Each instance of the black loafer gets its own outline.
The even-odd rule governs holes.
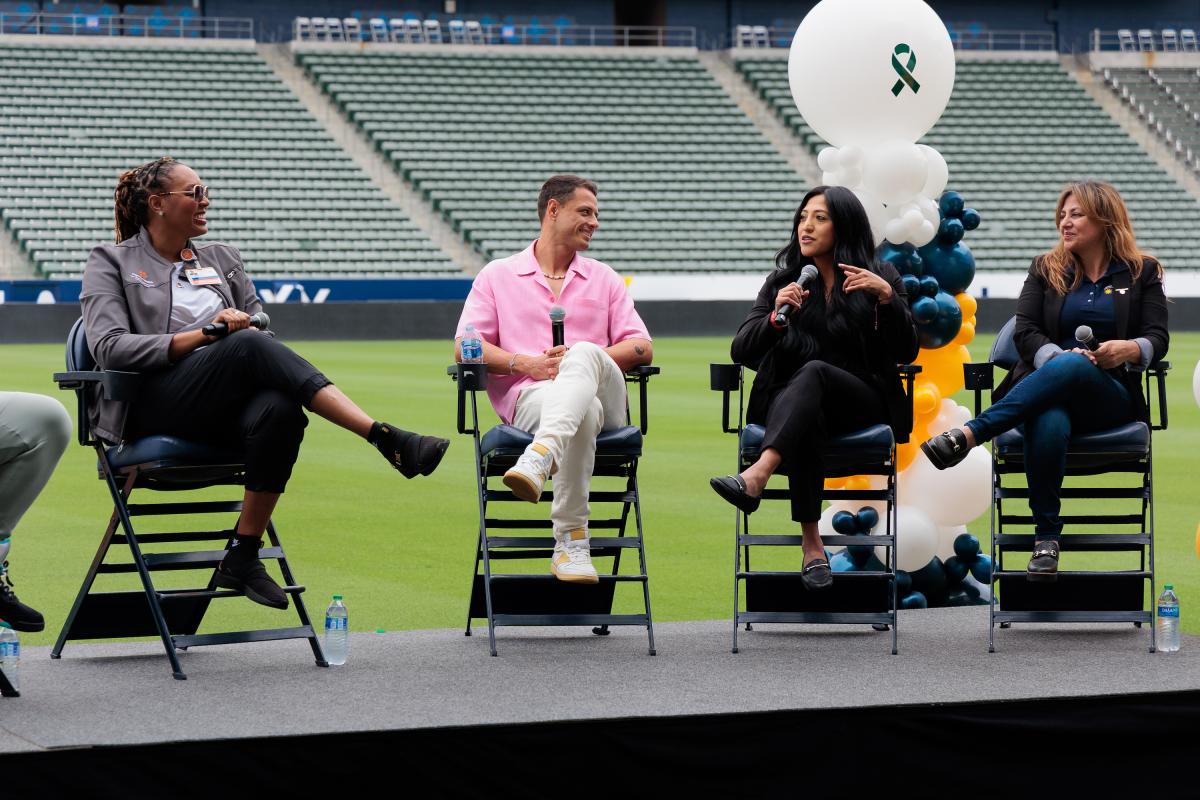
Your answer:
[[[944,470],[959,464],[971,450],[963,431],[957,428],[932,437],[920,445],[921,449],[935,467],[939,470]]]
[[[832,584],[832,572],[828,561],[824,558],[815,558],[803,567],[801,575],[802,582],[807,591],[819,591],[829,588]]]
[[[1027,568],[1027,580],[1035,582],[1052,582],[1056,581],[1060,551],[1059,541],[1054,540],[1041,540],[1035,542],[1032,556]]]
[[[758,509],[761,501],[761,497],[754,497],[747,494],[747,487],[740,475],[732,475],[732,476],[716,477],[710,479],[710,485],[717,494],[746,514],[752,513]]]
[[[216,586],[243,592],[247,598],[262,605],[286,611],[289,605],[287,595],[268,573],[260,560],[256,558],[244,563],[229,563],[228,559],[219,565],[215,577]]]
[[[368,439],[391,465],[406,478],[412,478],[418,475],[428,476],[437,468],[451,442],[441,437],[425,436],[403,430],[385,423],[376,422]]]

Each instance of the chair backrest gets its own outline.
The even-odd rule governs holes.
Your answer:
[[[1155,48],[1154,35],[1152,29],[1139,29],[1137,33],[1139,46],[1139,50],[1144,51],[1153,51]]]
[[[1174,29],[1162,29],[1161,34],[1164,51],[1177,51],[1179,48],[1177,33]]]
[[[465,25],[463,20],[457,19],[451,19],[448,24],[450,40],[452,44],[461,44],[466,43]]]
[[[387,24],[385,20],[381,18],[370,18],[369,25],[371,40],[375,42],[386,42],[389,36]]]
[[[425,43],[425,40],[421,21],[416,19],[405,19],[406,33],[406,41],[409,43]]]
[[[424,29],[427,42],[431,44],[439,44],[443,42],[440,23],[437,19],[426,19],[424,22]]]
[[[1021,359],[1016,348],[1014,337],[1016,320],[1014,316],[1008,320],[997,335],[992,347],[989,360],[998,366],[1006,370],[1012,370]]]
[[[362,40],[362,31],[361,24],[358,19],[350,17],[342,19],[342,25],[347,41],[357,42]]]
[[[1197,37],[1194,29],[1185,28],[1180,31],[1182,51],[1195,52],[1197,49]]]
[[[479,20],[467,20],[465,24],[467,42],[471,44],[484,44],[484,38],[482,26]]]
[[[1120,50],[1125,51],[1131,51],[1135,50],[1135,46],[1132,29],[1119,29],[1117,32]]]
[[[404,42],[406,34],[406,25],[404,19],[400,18],[391,18],[389,22],[390,40],[394,42]]]
[[[90,371],[96,369],[96,364],[87,342],[83,318],[81,316],[72,326],[67,337],[65,361],[67,371]],[[92,440],[90,428],[90,392],[85,386],[75,390],[77,397],[77,436],[80,444],[89,445]]]

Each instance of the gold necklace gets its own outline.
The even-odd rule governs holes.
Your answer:
[[[560,281],[565,279],[566,275],[558,276],[554,276],[544,273],[542,273],[544,277],[550,280]]]

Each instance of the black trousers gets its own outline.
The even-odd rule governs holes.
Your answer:
[[[821,510],[821,496],[825,474],[822,456],[824,446],[830,435],[848,433],[874,425],[888,423],[886,406],[878,390],[850,372],[822,361],[810,361],[800,368],[769,403],[762,449],[773,448],[781,454],[788,475],[792,520],[799,522],[819,521]]]
[[[164,434],[195,442],[212,443],[245,452],[245,486],[247,490],[282,493],[291,474],[308,420],[302,409],[309,405],[315,392],[332,382],[311,364],[271,336],[244,329],[187,356],[167,370],[145,374],[139,398],[129,409],[125,427],[127,439]]]

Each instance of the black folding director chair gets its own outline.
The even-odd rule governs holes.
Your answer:
[[[97,385],[108,400],[136,400],[140,378],[139,373],[98,370],[88,347],[82,320],[76,321],[68,336],[65,372],[53,375],[60,388],[76,391],[79,443],[96,449],[99,477],[105,481],[115,506],[110,521],[50,657],[58,660],[68,640],[160,636],[175,679],[187,679],[176,652],[195,646],[307,638],[318,666],[328,666],[301,596],[305,587],[296,583],[272,520],[266,529],[269,545],[258,553],[263,560],[276,560],[301,624],[295,627],[197,634],[211,600],[243,596],[241,592],[216,588],[215,571],[232,541],[232,529],[179,532],[135,532],[134,518],[166,515],[225,514],[241,512],[242,501],[130,503],[134,490],[177,492],[216,486],[243,484],[245,467],[243,454],[167,436],[152,436],[111,446],[94,436],[89,425],[90,388]],[[151,573],[166,570],[209,570],[212,574],[203,588],[158,589]],[[141,580],[141,590],[96,592],[92,589],[99,574],[136,572]],[[143,544],[224,541],[223,549],[144,553]],[[106,563],[112,545],[128,545],[132,562]]]
[[[20,695],[19,691],[14,687],[2,670],[0,670],[0,697],[19,697]]]
[[[1006,512],[1003,501],[1012,500],[1023,506],[1029,500],[1028,486],[1004,486],[1005,475],[1024,475],[1023,436],[1019,428],[999,435],[992,441],[992,504],[990,518],[993,593],[989,608],[989,652],[995,652],[995,627],[1008,628],[1014,622],[1066,623],[1081,622],[1131,622],[1139,628],[1146,622],[1150,629],[1150,653],[1157,649],[1153,613],[1147,606],[1155,598],[1152,431],[1167,429],[1165,378],[1171,364],[1161,361],[1151,365],[1145,375],[1145,391],[1151,412],[1151,423],[1136,421],[1105,431],[1072,435],[1068,445],[1065,476],[1131,475],[1133,484],[1119,487],[1064,486],[1060,496],[1065,500],[1083,500],[1086,513],[1060,516],[1065,526],[1059,549],[1063,552],[1122,552],[1136,555],[1136,569],[1059,569],[1055,582],[1028,582],[1025,568],[1005,569],[1004,558],[1011,553],[1020,560],[1029,558],[1035,538],[1032,532],[1012,532],[1011,527],[1030,527],[1034,521],[1026,506],[1018,513]],[[964,365],[966,388],[975,392],[975,415],[982,413],[982,391],[994,389],[993,365],[1009,371],[1020,361],[1014,341],[1015,317],[1004,324],[993,345],[988,362]],[[1117,499],[1133,501],[1124,513],[1106,513],[1097,503]],[[1153,421],[1152,385],[1157,389],[1158,424]]]
[[[738,630],[743,623],[748,632],[754,623],[872,624],[877,630],[892,629],[892,655],[898,652],[896,569],[896,445],[889,425],[878,425],[830,438],[822,454],[827,476],[878,475],[886,478],[883,489],[823,489],[822,499],[884,501],[886,513],[880,517],[886,532],[868,537],[836,534],[821,537],[825,545],[870,545],[886,547],[884,569],[833,573],[833,585],[821,592],[808,592],[802,584],[800,571],[752,570],[751,547],[802,547],[802,535],[750,532],[750,515],[735,511],[733,626],[732,653],[738,653]],[[710,364],[710,389],[722,392],[722,431],[738,435],[736,470],[737,474],[758,460],[766,428],[758,424],[743,425],[744,397],[744,367],[739,364]],[[897,368],[911,402],[913,383],[922,367],[904,364]],[[788,490],[764,488],[762,501],[788,499]],[[737,425],[730,426],[731,394],[737,392]],[[785,462],[774,474],[786,477],[789,468]],[[745,610],[741,608],[741,587],[745,584]]]
[[[593,634],[608,635],[610,626],[645,626],[650,656],[655,653],[637,469],[648,424],[647,386],[650,376],[661,373],[659,367],[639,366],[626,373],[626,382],[639,385],[639,426],[627,425],[598,435],[593,477],[625,479],[624,489],[616,491],[589,490],[589,503],[616,506],[613,518],[589,518],[589,531],[616,531],[615,536],[591,537],[592,559],[612,557],[611,572],[600,574],[598,584],[564,583],[547,572],[537,574],[496,572],[496,561],[511,560],[550,559],[555,540],[551,537],[507,534],[512,530],[552,528],[551,520],[492,517],[491,503],[523,502],[506,489],[490,489],[489,480],[505,474],[533,440],[532,435],[513,426],[498,425],[481,435],[478,412],[478,393],[487,387],[487,366],[482,364],[454,364],[447,371],[457,383],[457,426],[459,433],[473,436],[479,519],[479,531],[466,633],[470,637],[472,620],[486,618],[491,656],[497,656],[495,629],[500,626],[593,626]],[[631,614],[612,613],[617,583],[641,583],[644,611]],[[637,550],[638,572],[620,574],[622,551]],[[553,500],[552,491],[544,491],[541,501]],[[629,531],[630,514],[635,525]]]

